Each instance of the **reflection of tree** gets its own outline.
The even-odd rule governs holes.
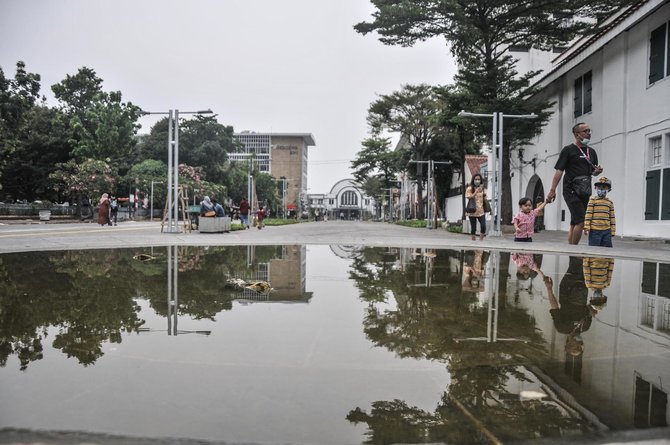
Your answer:
[[[385,347],[402,357],[426,358],[445,362],[451,376],[451,382],[435,412],[426,412],[399,400],[374,402],[369,414],[359,408],[352,410],[346,418],[352,422],[365,422],[369,425],[368,443],[423,442],[475,443],[485,441],[485,429],[500,439],[513,440],[559,435],[585,429],[585,423],[580,416],[549,399],[537,400],[523,400],[513,391],[514,383],[529,381],[530,377],[524,366],[548,360],[543,340],[535,328],[535,321],[525,310],[506,304],[507,296],[503,293],[499,297],[497,332],[499,337],[509,341],[485,342],[489,314],[486,303],[480,303],[475,292],[463,292],[460,271],[450,265],[461,265],[461,252],[440,251],[433,262],[431,283],[447,284],[441,287],[417,287],[422,279],[423,264],[416,258],[399,266],[401,259],[375,249],[366,249],[358,260],[353,262],[351,275],[361,292],[360,298],[369,303],[364,321],[364,332],[375,345]],[[396,304],[393,309],[376,303],[386,300],[385,295],[393,295]],[[507,254],[502,265],[506,273],[509,259]]]
[[[82,365],[90,365],[103,355],[102,346],[105,342],[120,343],[124,332],[136,332],[145,322],[138,317],[140,308],[135,299],[148,299],[151,305],[159,314],[167,315],[167,257],[163,249],[143,249],[40,252],[0,255],[0,366],[5,366],[9,357],[14,355],[18,358],[21,369],[26,369],[29,363],[41,359],[43,354],[43,343],[51,326],[56,330],[52,345],[70,357],[75,357]],[[179,298],[179,313],[198,319],[213,319],[218,312],[231,309],[232,291],[224,288],[226,275],[234,275],[248,270],[246,247],[208,248],[185,247],[180,249]],[[256,262],[265,262],[281,253],[281,247],[256,247],[255,254]],[[154,258],[145,262],[132,259],[140,253]]]

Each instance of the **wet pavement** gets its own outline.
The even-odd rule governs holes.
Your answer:
[[[469,237],[440,230],[411,229],[382,223],[333,222],[274,227],[221,234],[160,234],[159,223],[129,223],[103,228],[89,224],[0,225],[0,429],[0,443],[526,443],[668,443],[670,348],[670,250],[664,240],[616,240],[614,250],[563,245],[564,233],[541,232],[533,244],[520,246],[507,238],[472,242]],[[269,281],[274,291],[265,293],[227,283],[228,278]]]
[[[588,247],[586,237],[582,237],[581,245],[574,246],[568,245],[566,232],[544,231],[535,235],[533,243],[514,243],[512,234],[501,237],[488,237],[481,241],[471,241],[468,235],[452,233],[442,229],[434,230],[411,228],[383,223],[346,221],[312,222],[217,234],[202,234],[196,231],[188,233],[160,233],[160,222],[131,222],[112,227],[102,227],[91,223],[0,225],[0,253],[39,250],[81,249],[144,246],[189,245],[246,245],[325,244],[441,248],[471,248],[527,251],[602,256],[670,261],[670,239],[628,238],[615,237],[613,249]]]

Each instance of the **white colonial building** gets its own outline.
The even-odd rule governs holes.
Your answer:
[[[524,196],[534,197],[548,193],[560,149],[574,140],[571,130],[576,123],[586,122],[593,131],[592,144],[604,169],[603,174],[613,181],[612,195],[617,215],[617,235],[631,236],[670,237],[670,3],[665,0],[641,0],[609,17],[600,25],[601,31],[592,36],[582,38],[552,61],[552,67],[537,83],[543,96],[555,102],[551,119],[533,144],[513,153],[511,165],[513,202]],[[562,196],[562,183],[557,189],[558,199],[545,209],[545,224],[548,229],[568,230],[570,217]]]
[[[314,212],[320,215],[326,215],[330,219],[359,220],[375,216],[376,207],[374,198],[366,196],[358,184],[352,179],[344,179],[337,182],[327,194],[307,194],[308,205]]]

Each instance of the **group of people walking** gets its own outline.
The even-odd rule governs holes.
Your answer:
[[[594,185],[597,193],[592,197],[592,177],[603,173],[603,167],[599,164],[597,154],[590,144],[591,130],[586,123],[578,123],[572,129],[575,141],[562,149],[556,162],[550,190],[545,199],[539,198],[533,209],[533,201],[528,197],[522,197],[519,201],[519,211],[512,221],[515,231],[515,242],[532,242],[532,235],[539,230],[542,224],[538,224],[538,218],[543,218],[544,207],[555,201],[558,184],[563,180],[563,196],[571,216],[568,238],[569,244],[579,244],[582,234],[588,235],[589,246],[612,247],[612,239],[616,231],[616,223],[613,201],[606,195],[612,190],[612,181],[602,175]],[[466,213],[470,221],[470,232],[472,240],[476,239],[477,222],[480,227],[480,240],[484,239],[486,232],[486,213],[491,212],[482,175],[475,174],[465,192],[465,197],[468,201]]]
[[[108,226],[117,225],[118,217],[118,210],[119,206],[117,198],[113,195],[107,193],[103,193],[99,201],[99,208],[98,223],[102,226]]]

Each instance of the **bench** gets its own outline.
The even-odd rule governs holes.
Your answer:
[[[198,223],[198,231],[201,233],[213,233],[230,232],[231,228],[231,217],[206,217],[200,216]]]

